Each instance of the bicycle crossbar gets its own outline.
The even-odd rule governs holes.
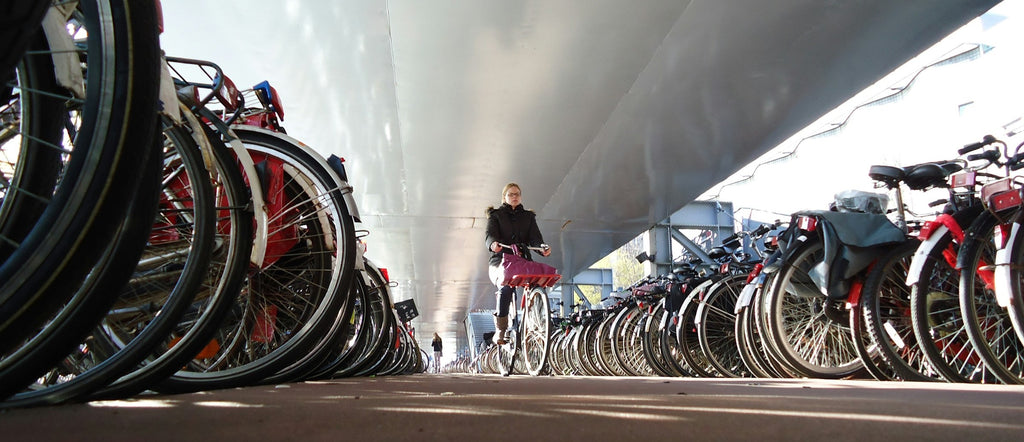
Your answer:
[[[504,281],[503,285],[529,287],[533,286],[546,287],[551,287],[561,279],[561,275],[555,274],[524,274],[522,275],[514,275]]]

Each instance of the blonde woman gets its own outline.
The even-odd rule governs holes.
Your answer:
[[[505,343],[509,311],[514,287],[501,285],[505,274],[501,265],[503,253],[513,253],[511,249],[503,248],[501,244],[510,245],[523,244],[536,247],[542,245],[544,241],[536,221],[536,214],[532,211],[523,208],[521,187],[515,183],[509,183],[502,189],[502,204],[496,208],[492,206],[486,209],[488,220],[486,232],[485,245],[491,253],[489,260],[489,275],[493,283],[498,287],[495,320],[496,331],[495,336],[496,343],[500,345]],[[532,260],[528,248],[519,251],[525,259]],[[544,257],[551,254],[550,248],[541,252]]]

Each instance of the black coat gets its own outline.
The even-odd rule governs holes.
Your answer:
[[[488,208],[486,212],[488,219],[485,242],[485,246],[490,252],[490,245],[496,241],[500,243],[510,245],[523,243],[535,247],[545,243],[536,221],[536,214],[532,211],[524,209],[521,204],[514,208],[506,203],[496,208]],[[492,266],[497,266],[501,264],[503,253],[512,253],[511,249],[504,249],[496,254],[492,251],[488,262]],[[528,249],[520,251],[524,258],[532,260]]]

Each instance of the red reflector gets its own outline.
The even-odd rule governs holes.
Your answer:
[[[957,173],[950,176],[950,186],[955,188],[958,187],[971,187],[975,186],[976,182],[976,172],[970,171],[972,172],[967,172]]]
[[[923,225],[918,233],[918,239],[923,241],[928,239],[937,227],[943,225],[937,221],[926,221]]]
[[[801,230],[808,231],[812,232],[816,230],[817,219],[815,217],[805,216],[799,216],[798,219],[798,226]]]
[[[989,209],[995,211],[1000,211],[1021,206],[1022,202],[1021,195],[1019,190],[1014,189],[1008,191],[996,194],[991,196],[989,202]]]
[[[225,76],[224,75],[222,86],[217,90],[216,95],[217,99],[225,108],[225,112],[233,112],[239,107],[238,97],[239,93],[237,88],[231,79]]]
[[[762,263],[757,263],[754,267],[752,271],[748,274],[746,281],[748,284],[756,278],[760,273],[763,268],[764,267]]]
[[[380,271],[382,275],[385,280],[385,282],[390,282],[388,271],[386,268],[380,268]]]

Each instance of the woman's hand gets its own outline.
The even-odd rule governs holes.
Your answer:
[[[550,248],[546,248],[541,251],[542,256],[547,257],[551,254],[551,250]]]
[[[497,253],[501,251],[503,249],[502,248],[497,241],[493,242],[492,241],[490,248],[493,252]]]

